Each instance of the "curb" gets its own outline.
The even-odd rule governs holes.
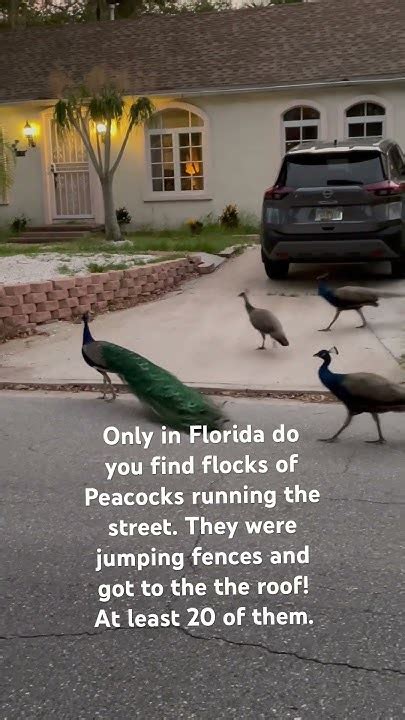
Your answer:
[[[263,399],[290,400],[317,403],[335,403],[339,402],[330,393],[314,390],[293,390],[289,391],[242,388],[230,388],[189,385],[194,389],[206,395],[235,398],[239,397]],[[102,387],[101,383],[75,382],[59,382],[49,383],[29,382],[25,383],[5,382],[0,382],[0,391],[33,391],[70,392],[74,393],[85,392],[100,392]],[[128,385],[112,383],[118,394],[132,394]]]

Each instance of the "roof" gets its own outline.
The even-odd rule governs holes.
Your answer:
[[[49,80],[50,71],[58,69],[70,72],[76,82],[80,82],[88,70],[97,65],[106,65],[112,73],[126,71],[128,79],[128,92],[135,94],[178,94],[271,88],[282,86],[394,78],[405,79],[405,0],[319,0],[309,3],[287,4],[257,9],[248,9],[193,14],[165,15],[145,15],[135,19],[64,25],[55,27],[38,27],[0,33],[0,102],[46,99],[52,98]]]
[[[288,151],[288,155],[291,155],[304,152],[307,153],[314,153],[328,151],[369,150],[373,150],[377,149],[384,152],[395,144],[394,140],[368,137],[370,138],[349,139],[328,141],[310,141],[301,143],[295,146]]]

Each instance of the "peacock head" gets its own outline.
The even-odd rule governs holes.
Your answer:
[[[241,292],[238,295],[238,297],[243,297],[245,300],[247,297],[247,290],[245,290]]]
[[[86,323],[90,322],[91,318],[90,319],[90,314],[87,310],[82,316],[82,320],[85,324]]]
[[[322,359],[324,361],[329,361],[329,363],[331,359],[331,355],[334,354],[338,355],[339,354],[337,349],[335,346],[328,350],[324,349],[323,349],[315,353],[313,357],[318,357]]]

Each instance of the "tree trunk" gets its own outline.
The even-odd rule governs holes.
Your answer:
[[[13,29],[17,26],[18,22],[19,4],[19,0],[9,0],[8,9],[8,19],[9,27]]]
[[[117,221],[112,188],[112,177],[108,176],[101,181],[103,197],[105,221],[105,232],[106,240],[111,241],[118,241],[122,240],[122,236],[120,227]]]

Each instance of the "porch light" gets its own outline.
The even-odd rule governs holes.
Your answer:
[[[106,123],[102,122],[98,122],[96,125],[96,129],[97,133],[101,136],[103,136],[105,135],[107,131],[107,127]]]
[[[29,147],[34,148],[36,145],[35,140],[34,142],[35,131],[28,121],[27,121],[23,129],[23,134],[27,141]]]
[[[20,147],[20,142],[18,138],[12,143],[11,147],[16,157],[23,157],[26,155],[28,148],[35,148],[36,144],[34,139],[36,134],[36,131],[34,127],[33,128],[27,120],[25,125],[24,125],[22,133],[27,142],[27,145],[24,149]]]

